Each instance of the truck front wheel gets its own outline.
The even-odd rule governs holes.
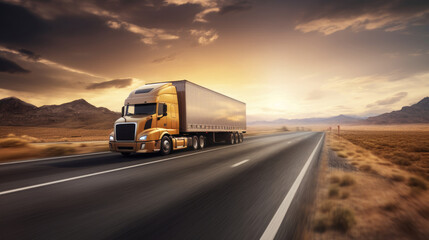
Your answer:
[[[167,136],[163,136],[161,140],[161,149],[160,151],[161,155],[166,155],[170,154],[171,150],[172,150],[172,146],[170,138]]]

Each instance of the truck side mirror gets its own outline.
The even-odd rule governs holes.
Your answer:
[[[167,104],[163,104],[163,116],[167,116]]]
[[[124,115],[124,106],[122,106],[121,112],[122,116],[121,114],[122,118]]]

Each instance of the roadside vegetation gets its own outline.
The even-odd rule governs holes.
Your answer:
[[[0,162],[4,162],[23,159],[38,158],[60,156],[95,152],[108,151],[108,142],[80,143],[65,142],[60,144],[56,143],[43,143],[43,141],[37,138],[26,135],[18,136],[14,134],[9,134],[5,137],[0,139]]]
[[[374,131],[345,131],[339,136],[333,133],[327,133],[325,148],[322,157],[322,163],[314,214],[309,228],[310,232],[309,239],[429,239],[429,192],[428,188],[429,160],[429,131],[415,132],[406,132],[396,131],[392,132]]]

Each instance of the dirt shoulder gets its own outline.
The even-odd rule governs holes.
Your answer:
[[[370,150],[359,145],[351,142],[345,137],[334,134],[327,134],[326,143],[322,158],[322,163],[317,192],[316,202],[314,207],[312,219],[309,225],[310,232],[309,239],[429,239],[429,196],[428,183],[421,174],[396,163],[393,158],[385,158],[380,149],[375,148]],[[368,138],[365,134],[359,133],[356,137]],[[381,145],[385,143],[378,139]]]

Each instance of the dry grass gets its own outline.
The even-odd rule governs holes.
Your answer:
[[[24,139],[30,142],[54,142],[67,141],[71,142],[82,141],[102,141],[107,140],[109,135],[114,129],[81,129],[59,128],[37,127],[28,127],[6,126],[0,126],[0,138],[5,138],[9,135],[14,136],[20,136],[21,139]]]
[[[422,162],[426,161],[425,148],[423,144],[417,145],[417,141],[427,142],[424,136],[428,136],[429,132],[423,133],[412,132],[408,133],[397,131],[393,132],[391,141],[385,133],[375,131],[369,132],[357,131],[352,133],[346,132],[341,138],[334,134],[328,134],[326,148],[331,148],[340,156],[346,155],[346,161],[356,167],[358,171],[346,172],[337,168],[331,168],[327,167],[328,155],[325,149],[322,158],[322,165],[316,202],[316,208],[311,227],[313,232],[309,239],[426,239],[429,234],[429,191],[426,190],[428,185],[421,172],[429,167],[424,168]],[[394,159],[385,158],[387,151],[393,156],[407,158],[412,164],[407,166],[396,163]],[[374,135],[383,136],[379,143],[375,144]],[[353,139],[357,143],[352,143],[349,139]],[[414,137],[419,141],[409,140]],[[380,142],[384,139],[389,142]]]
[[[403,169],[415,174],[419,175],[429,181],[429,131],[342,131],[341,136],[354,144],[368,150],[377,157],[399,166]]]
[[[9,137],[4,138],[0,140],[0,162],[3,162],[15,160],[21,160],[35,158],[50,157],[95,152],[106,151],[110,150],[109,149],[107,141],[103,143],[102,142],[84,143],[86,144],[78,143],[65,143],[61,144],[53,143],[47,143],[39,144],[40,140],[26,136],[18,137],[13,134],[9,134]]]

